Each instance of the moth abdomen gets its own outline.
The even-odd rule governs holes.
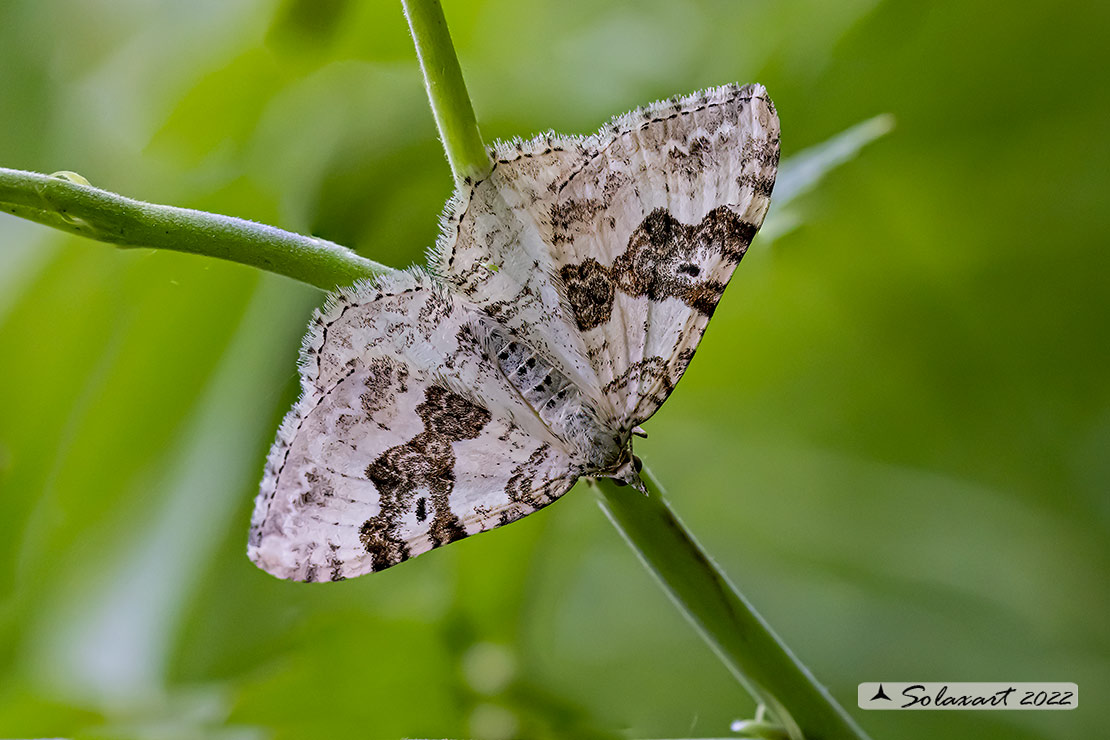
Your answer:
[[[587,453],[597,446],[599,437],[608,436],[596,410],[576,384],[532,346],[516,337],[507,328],[490,318],[483,317],[478,320],[477,335],[489,358],[553,434],[565,441],[574,449]],[[592,463],[594,455],[586,454]]]

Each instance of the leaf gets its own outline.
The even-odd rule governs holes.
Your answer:
[[[771,208],[760,234],[761,243],[765,246],[797,227],[801,222],[801,218],[788,207],[801,196],[811,191],[833,170],[856,157],[864,147],[889,133],[894,128],[895,120],[892,114],[882,114],[861,122],[832,137],[824,142],[804,150],[787,159],[781,164],[774,191]]]

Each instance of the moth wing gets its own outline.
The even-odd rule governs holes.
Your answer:
[[[479,349],[473,308],[434,286],[426,276],[407,274],[336,296],[330,306],[316,316],[302,355],[303,396],[284,422],[270,455],[252,520],[247,554],[258,566],[277,577],[305,581],[339,580],[382,569],[449,542],[513,521],[550,503],[570,489],[579,475],[571,456]]]
[[[546,210],[545,204],[568,177],[589,161],[591,155],[580,139],[549,134],[527,142],[497,143],[491,153],[494,168],[485,179],[462,186],[448,204],[441,228],[441,235],[428,261],[439,275],[452,285],[452,289],[476,304],[523,339],[542,356],[557,366],[586,397],[597,400],[603,398],[595,371],[586,356],[586,348],[564,298],[557,276],[558,269],[540,217]]]
[[[779,124],[774,107],[761,85],[723,87],[655,105],[619,118],[597,136],[594,156],[562,183],[549,204],[544,226],[567,302],[605,394],[628,430],[649,418],[670,394],[691,360],[722,293],[767,212],[779,160]]]
[[[516,330],[563,367],[576,384],[610,416],[612,425],[625,432],[650,417],[667,397],[687,367],[727,282],[765,216],[778,165],[779,124],[773,105],[761,85],[729,86],[653,105],[618,118],[594,136],[584,138],[543,136],[529,142],[496,146],[492,175],[460,192],[450,206],[433,264],[459,291]]]

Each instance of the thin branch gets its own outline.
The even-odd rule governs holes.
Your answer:
[[[490,172],[491,166],[489,155],[483,142],[439,0],[401,0],[404,8],[424,76],[427,92],[443,145],[456,182],[482,179]]]
[[[658,483],[646,472],[647,498],[604,478],[598,485],[601,504],[610,519],[730,670],[759,699],[770,706],[791,737],[812,740],[866,740],[864,734],[775,635],[684,528],[664,501]],[[364,258],[341,246],[242,219],[132,200],[88,185],[83,179],[68,172],[53,176],[0,168],[0,209],[49,226],[121,246],[161,248],[211,256],[255,266],[329,289],[391,270]],[[490,166],[438,0],[403,0],[443,143],[457,181],[485,177]],[[819,172],[840,162],[838,157],[818,161]]]
[[[248,220],[188,209],[142,202],[88,185],[84,179],[70,173],[50,175],[0,168],[0,210],[58,229],[122,247],[149,247],[199,254],[245,264],[291,277],[327,290],[392,270],[332,242],[283,230]]]
[[[656,481],[648,474],[645,478],[651,495],[643,497],[626,488],[617,488],[609,478],[598,483],[603,509],[644,563],[654,574],[730,670],[763,703],[770,706],[792,740],[804,737],[810,740],[866,740],[866,736],[790,652],[695,542],[664,502]],[[402,0],[425,78],[427,90],[441,136],[456,182],[485,177],[491,164],[480,135],[439,0]]]
[[[610,479],[600,479],[595,483],[602,509],[646,566],[735,677],[760,701],[767,705],[792,739],[821,740],[866,740],[866,735],[777,636],[684,527],[665,500],[659,482],[645,469],[641,475],[649,493],[646,497],[631,488],[618,486]]]

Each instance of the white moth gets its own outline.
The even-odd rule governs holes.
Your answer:
[[[483,181],[464,183],[448,204],[428,271],[414,269],[335,293],[313,319],[301,356],[303,396],[286,418],[271,450],[252,519],[248,553],[253,562],[277,577],[306,581],[338,580],[383,569],[446,543],[514,521],[555,501],[582,476],[606,476],[639,485],[630,437],[665,401],[688,365],[728,281],[766,214],[779,160],[779,125],[773,105],[761,85],[721,87],[626,113],[589,138],[542,136],[530,141],[494,145],[492,173]]]

